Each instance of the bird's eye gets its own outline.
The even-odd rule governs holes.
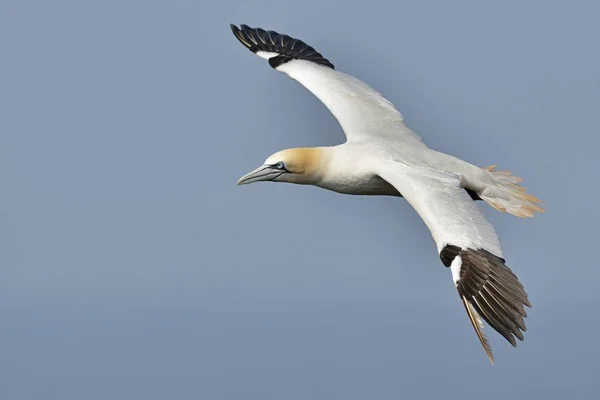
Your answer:
[[[281,170],[285,168],[284,163],[281,161],[276,164],[276,168]]]

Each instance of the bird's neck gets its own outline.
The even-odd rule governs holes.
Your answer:
[[[370,166],[370,157],[363,147],[358,147],[347,143],[336,146],[318,148],[319,156],[319,162],[311,172],[310,177],[310,182],[307,183],[332,191],[345,194],[364,195],[385,195],[398,196],[399,194],[391,185],[379,177]]]
[[[293,183],[319,186],[319,182],[323,180],[327,173],[332,157],[334,151],[332,147],[304,147],[285,150],[286,156],[288,160],[288,166],[294,174],[284,175],[282,180]]]
[[[341,182],[352,178],[357,167],[357,163],[360,159],[347,144],[341,144],[336,146],[301,148],[292,149],[294,156],[296,167],[300,172],[299,176],[301,177],[296,183],[308,184],[323,187],[329,186],[333,182],[337,181]]]
[[[295,161],[293,165],[298,173],[284,176],[285,181],[298,184],[312,185],[340,193],[351,194],[397,195],[397,191],[379,177],[369,168],[368,157],[363,148],[350,145],[347,143],[336,146],[292,149]]]

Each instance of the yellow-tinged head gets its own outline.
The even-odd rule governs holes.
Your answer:
[[[302,184],[314,184],[320,177],[325,159],[322,148],[294,148],[280,151],[268,157],[262,165],[239,179],[238,185],[246,184],[263,181],[288,182]]]

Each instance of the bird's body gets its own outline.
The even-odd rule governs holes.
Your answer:
[[[239,41],[260,57],[266,59],[275,70],[282,72],[301,83],[325,104],[337,119],[348,139],[338,146],[288,149],[272,154],[260,167],[241,178],[239,184],[261,181],[285,182],[312,185],[343,194],[401,196],[417,211],[431,232],[443,264],[451,270],[453,279],[468,315],[489,358],[493,361],[491,349],[482,331],[481,317],[515,346],[515,337],[523,341],[525,306],[530,306],[526,293],[517,278],[505,264],[500,243],[495,230],[472,200],[481,200],[499,210],[521,217],[532,217],[534,212],[541,212],[538,199],[526,193],[524,188],[518,185],[520,179],[507,172],[495,170],[495,166],[481,168],[452,156],[431,149],[405,125],[402,116],[388,100],[360,80],[336,70],[331,62],[300,40],[273,32],[241,25],[241,29],[232,25],[232,30]]]
[[[402,165],[406,167],[427,168],[437,171],[441,171],[462,176],[465,183],[465,189],[477,190],[486,184],[493,184],[493,174],[466,162],[446,154],[434,151],[426,147],[408,151],[395,143],[382,139],[380,143],[362,142],[358,143],[348,142],[335,146],[318,148],[322,162],[322,168],[318,174],[319,180],[309,183],[339,193],[357,195],[372,195],[401,196],[397,189],[381,178],[379,174],[375,172],[382,160],[388,160]]]

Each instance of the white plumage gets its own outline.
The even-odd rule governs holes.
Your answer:
[[[520,179],[507,172],[495,171],[495,166],[480,168],[457,158],[428,148],[419,137],[406,126],[400,113],[391,102],[360,80],[336,70],[331,63],[313,48],[301,41],[288,36],[243,25],[239,28],[232,25],[232,31],[240,42],[269,63],[276,70],[286,74],[304,86],[323,102],[339,122],[347,138],[345,143],[337,146],[283,150],[270,156],[260,167],[241,178],[239,184],[261,181],[287,182],[314,185],[345,194],[403,196],[416,211],[430,230],[443,264],[451,270],[452,277],[468,315],[489,358],[493,362],[491,348],[482,330],[481,317],[515,346],[515,337],[523,341],[525,306],[530,306],[526,293],[517,278],[505,264],[500,242],[494,228],[473,201],[482,200],[498,210],[522,217],[531,217],[542,210],[537,204],[541,202],[518,185]]]
[[[501,246],[494,228],[484,216],[475,203],[461,186],[459,177],[448,173],[434,171],[429,168],[406,166],[397,162],[385,164],[378,170],[381,177],[392,184],[403,196],[421,217],[431,232],[439,253],[449,244],[464,248],[485,249],[499,257],[503,257]]]
[[[392,104],[380,94],[356,78],[338,71],[304,60],[294,60],[275,68],[279,71],[283,72],[303,85],[325,104],[339,122],[343,129],[348,141],[373,140],[374,137],[391,137],[396,141],[411,142],[414,146],[421,142],[421,138],[406,127],[401,114]]]

